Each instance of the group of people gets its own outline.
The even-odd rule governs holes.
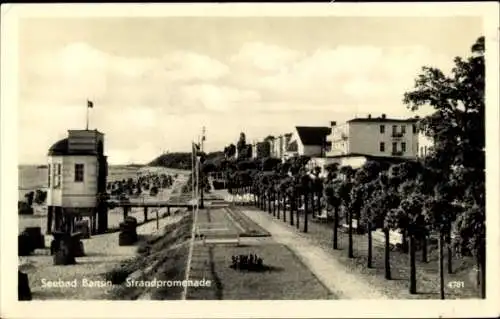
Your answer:
[[[255,254],[244,255],[242,254],[240,255],[233,255],[232,257],[232,261],[231,268],[235,269],[252,270],[257,270],[263,267],[263,260]]]

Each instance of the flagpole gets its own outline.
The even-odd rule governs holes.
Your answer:
[[[86,129],[88,132],[89,126],[89,107],[88,102],[87,100],[86,111]]]

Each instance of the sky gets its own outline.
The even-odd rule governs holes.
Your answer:
[[[433,66],[449,72],[454,56],[468,56],[471,44],[482,34],[482,19],[471,17],[418,17],[259,17],[65,18],[23,18],[19,26],[19,164],[36,164],[46,162],[47,149],[58,140],[67,137],[67,129],[85,129],[87,99],[94,101],[94,108],[89,110],[90,129],[97,129],[105,134],[105,150],[110,164],[147,163],[163,152],[190,151],[190,142],[196,140],[206,126],[205,151],[216,151],[237,140],[240,132],[245,132],[248,141],[259,140],[266,136],[291,132],[296,125],[328,126],[331,121],[343,122],[355,116],[386,114],[397,118],[417,115],[406,109],[402,101],[403,93],[411,89],[422,66]]]

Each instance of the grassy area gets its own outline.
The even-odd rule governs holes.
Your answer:
[[[285,246],[270,242],[238,247],[222,245],[208,246],[197,245],[194,250],[191,277],[195,279],[204,279],[212,281],[210,287],[190,287],[188,293],[188,299],[197,300],[296,300],[329,299],[335,298],[330,293],[297,257]],[[231,256],[240,254],[256,254],[263,259],[264,264],[269,269],[259,272],[241,271],[230,268]],[[262,239],[266,241],[271,239]]]
[[[242,214],[240,210],[236,210],[231,208],[226,210],[228,214],[230,214],[235,221],[246,230],[242,233],[240,233],[240,237],[269,237],[270,233],[265,230],[243,214]]]
[[[373,240],[373,268],[367,268],[367,256],[368,244],[367,235],[353,234],[353,244],[354,258],[348,258],[347,252],[348,246],[348,233],[339,232],[339,250],[333,250],[332,245],[333,232],[331,224],[309,222],[309,232],[305,234],[301,232],[301,235],[318,244],[337,258],[341,263],[359,273],[370,283],[384,291],[387,295],[396,297],[401,296],[418,299],[439,299],[438,251],[436,245],[428,245],[428,263],[421,261],[421,252],[417,252],[417,295],[408,295],[410,266],[409,254],[396,250],[391,251],[391,270],[393,279],[388,281],[384,277],[384,243]],[[452,299],[479,298],[479,288],[475,283],[474,262],[472,258],[453,256],[453,274],[445,274],[445,298]],[[446,284],[453,281],[464,281],[464,288],[451,288]],[[290,226],[287,212],[287,225],[298,232],[295,226]],[[303,215],[300,219],[301,231],[303,226]],[[447,268],[445,260],[445,273]]]
[[[162,288],[136,287],[127,287],[125,282],[127,277],[141,270],[142,274],[135,279],[138,280],[181,280],[185,270],[186,260],[188,254],[187,247],[185,244],[190,235],[192,224],[192,215],[187,215],[177,223],[166,226],[165,232],[165,236],[152,236],[142,237],[138,245],[138,256],[121,264],[120,266],[105,274],[105,278],[112,281],[116,285],[113,289],[111,299],[120,300],[133,300],[138,298],[142,295],[151,290],[154,299],[180,299],[179,288],[165,288],[169,290],[157,297],[157,293],[161,293]]]

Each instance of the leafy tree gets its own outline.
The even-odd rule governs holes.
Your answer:
[[[341,193],[341,188],[343,183],[340,179],[335,179],[327,182],[325,189],[325,195],[327,203],[332,209],[333,213],[333,249],[338,249],[338,238],[339,216],[339,210],[341,206],[342,202]]]
[[[266,158],[271,156],[271,151],[270,144],[268,141],[258,142],[256,152],[257,158]]]
[[[279,169],[278,165],[282,163],[281,162],[279,159],[268,157],[262,159],[261,166],[263,171],[275,171],[281,173],[281,169]]]
[[[247,145],[246,141],[246,137],[245,133],[241,132],[240,135],[239,139],[237,143],[236,148],[238,154],[238,158],[246,158],[246,149]]]
[[[236,146],[233,144],[229,144],[231,145],[226,146],[224,150],[224,154],[226,158],[231,158],[235,156],[236,152]]]
[[[484,253],[484,246],[485,222],[484,217],[485,205],[484,201],[485,137],[485,106],[484,102],[485,78],[485,70],[484,57],[485,48],[484,37],[479,37],[471,48],[471,56],[465,58],[455,57],[454,66],[450,75],[446,75],[438,68],[424,67],[415,82],[415,87],[404,95],[404,101],[411,110],[417,110],[424,105],[430,105],[435,111],[421,120],[421,130],[434,141],[433,149],[427,162],[430,167],[440,171],[444,181],[455,188],[454,193],[455,200],[462,203],[463,211],[457,218],[457,235],[454,240],[454,244],[461,254],[470,254],[476,257],[481,278],[485,276]],[[481,293],[485,297],[484,279],[482,280]]]
[[[423,211],[423,207],[425,200],[423,195],[416,192],[409,196],[403,199],[400,204],[402,214],[399,217],[400,226],[399,227],[407,230],[409,238],[410,262],[410,283],[409,292],[412,294],[416,294],[416,251],[415,240],[426,226],[425,218]]]

